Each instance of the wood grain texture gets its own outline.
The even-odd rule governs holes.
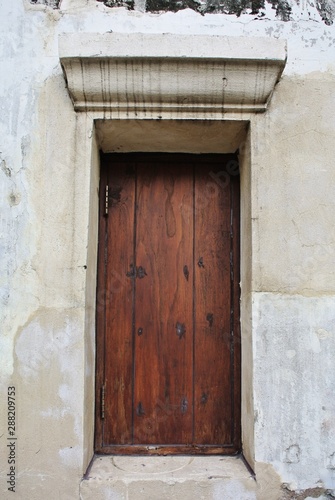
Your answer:
[[[105,382],[105,409],[104,442],[118,444],[132,444],[132,398],[133,332],[132,319],[134,284],[133,279],[127,275],[135,259],[134,254],[134,224],[135,202],[135,170],[130,163],[125,169],[123,164],[113,163],[108,171],[107,180],[109,187],[109,204],[107,232],[108,247],[106,265],[106,297],[105,320]],[[120,237],[121,231],[124,237]]]
[[[181,155],[116,154],[104,155],[100,191],[104,193],[104,185],[109,184],[109,217],[103,217],[104,203],[100,200],[97,323],[97,380],[96,451],[100,453],[187,454],[234,454],[240,450],[240,346],[239,311],[239,180],[235,157],[230,155]],[[101,385],[105,385],[105,420],[100,419]],[[103,299],[103,307],[99,306],[99,297]]]
[[[146,277],[136,280],[136,328],[143,327],[143,333],[136,336],[135,347],[135,388],[134,443],[153,443],[157,444],[177,443],[190,443],[192,439],[192,355],[193,329],[192,306],[192,276],[187,280],[183,272],[184,265],[191,267],[193,227],[191,209],[189,214],[183,213],[183,207],[192,203],[192,177],[188,167],[166,163],[161,170],[154,164],[142,164],[138,166],[136,264],[146,269]],[[140,402],[142,406],[143,415],[137,409]]]
[[[231,204],[229,183],[220,186],[211,173],[217,174],[218,167],[214,165],[204,166],[200,165],[196,167],[195,184],[195,340],[195,364],[194,368],[195,406],[194,441],[199,444],[231,444],[231,368],[230,357],[231,343],[230,320],[231,303],[230,274],[230,218]],[[201,258],[202,265],[198,265]]]

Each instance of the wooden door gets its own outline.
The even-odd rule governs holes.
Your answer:
[[[137,453],[156,454],[179,453],[237,453],[240,449],[240,344],[239,321],[239,182],[237,158],[233,155],[113,154],[103,155],[100,191],[99,248],[97,306],[96,449],[97,453]]]

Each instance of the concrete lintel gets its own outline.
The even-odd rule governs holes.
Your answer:
[[[108,112],[113,112],[113,118],[128,118],[130,113],[135,113],[138,118],[170,118],[177,117],[186,112],[197,118],[205,118],[229,112],[257,112],[264,111],[285,66],[286,58],[286,41],[267,38],[228,37],[195,35],[190,36],[169,34],[131,34],[107,33],[102,35],[96,34],[64,34],[59,37],[59,51],[60,59],[70,94],[76,110],[99,111],[102,117]]]

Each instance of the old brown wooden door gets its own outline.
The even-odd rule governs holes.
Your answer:
[[[237,453],[240,448],[240,347],[239,324],[239,177],[236,157],[231,155],[114,154],[103,155],[100,191],[99,258],[97,305],[97,364],[96,451],[100,453],[148,453],[155,454],[178,453]]]

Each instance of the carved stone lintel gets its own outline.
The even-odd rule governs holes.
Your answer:
[[[72,99],[76,110],[104,112],[108,110],[114,113],[113,117],[118,118],[128,117],[165,118],[187,114],[206,117],[222,116],[226,112],[259,112],[265,110],[286,63],[286,42],[282,39],[196,35],[154,34],[126,34],[118,33],[92,34],[62,34],[59,40],[60,60]]]

